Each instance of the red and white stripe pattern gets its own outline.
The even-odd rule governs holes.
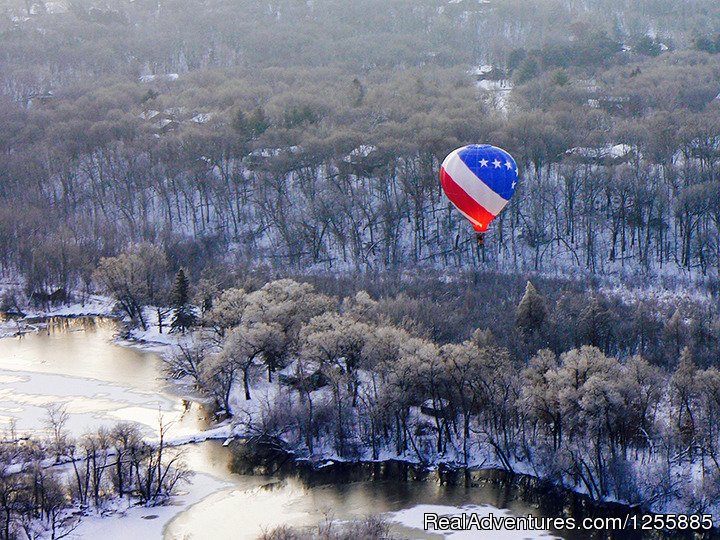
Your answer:
[[[457,208],[472,224],[475,230],[479,232],[487,231],[489,224],[503,209],[510,202],[491,189],[485,181],[472,170],[468,166],[458,153],[464,149],[458,149],[447,156],[441,167],[441,183],[444,190],[449,199]],[[489,163],[488,174],[492,174],[493,164]]]

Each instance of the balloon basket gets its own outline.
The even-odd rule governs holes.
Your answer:
[[[485,260],[485,232],[476,232],[476,241],[478,256],[484,264]]]

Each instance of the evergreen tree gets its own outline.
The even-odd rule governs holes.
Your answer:
[[[184,333],[187,329],[194,325],[196,321],[196,316],[189,302],[189,280],[182,268],[176,274],[171,295],[173,311],[173,318],[171,322],[172,332],[180,331]]]
[[[516,325],[523,330],[530,332],[540,330],[546,317],[546,310],[544,301],[531,282],[528,280],[524,295],[517,308],[516,317]]]
[[[517,69],[514,73],[514,82],[519,85],[529,81],[539,75],[541,71],[540,65],[535,57],[531,56],[521,61]]]

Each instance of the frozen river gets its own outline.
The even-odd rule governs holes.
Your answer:
[[[197,432],[204,424],[202,409],[181,399],[163,378],[160,357],[155,353],[115,343],[116,326],[113,321],[99,318],[53,319],[46,330],[13,338],[0,339],[0,429],[7,428],[14,419],[18,432],[41,432],[48,407],[52,405],[63,405],[70,414],[68,429],[75,435],[103,424],[108,425],[124,420],[136,422],[150,436],[157,430],[159,413],[166,422],[174,422],[173,435],[177,436]]]

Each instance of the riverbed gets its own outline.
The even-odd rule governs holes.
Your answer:
[[[508,490],[493,484],[477,487],[441,486],[434,482],[367,481],[347,483],[313,483],[290,477],[241,476],[230,472],[230,453],[218,440],[185,447],[188,466],[197,473],[168,507],[124,509],[111,517],[89,517],[72,535],[76,538],[164,538],[169,540],[214,538],[251,539],[279,525],[314,527],[327,520],[361,519],[369,515],[384,515],[396,536],[410,538],[443,538],[422,531],[422,515],[426,512],[445,514],[476,512],[481,515],[543,515],[537,506],[513,498]],[[68,428],[74,435],[122,420],[137,423],[149,438],[156,433],[159,415],[172,426],[169,436],[180,437],[196,433],[208,426],[203,407],[182,397],[183,389],[167,382],[163,376],[161,359],[158,352],[116,342],[117,328],[113,320],[98,318],[54,319],[38,332],[18,337],[0,339],[0,429],[8,429],[12,421],[19,433],[43,434],[48,405],[63,404],[70,414]],[[486,535],[455,533],[444,538],[548,538],[558,536],[542,531]]]

